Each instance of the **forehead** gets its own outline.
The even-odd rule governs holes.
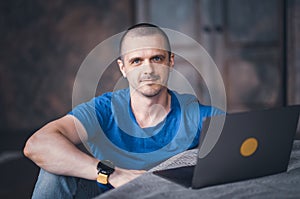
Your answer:
[[[158,56],[162,55],[166,57],[168,53],[166,50],[153,48],[148,48],[146,49],[141,49],[129,52],[123,55],[124,60],[127,61],[136,58],[150,58],[154,56]]]
[[[151,49],[167,51],[167,47],[165,39],[160,35],[158,34],[154,34],[156,35],[138,36],[128,36],[124,39],[122,49],[121,48],[122,55],[127,54],[133,52],[139,52]]]

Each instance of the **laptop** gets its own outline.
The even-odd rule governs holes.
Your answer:
[[[183,186],[195,189],[216,185],[255,178],[278,173],[287,171],[290,156],[299,118],[299,114],[300,106],[289,106],[287,107],[275,108],[264,110],[227,114],[224,121],[224,116],[217,116],[204,121],[199,144],[199,148],[196,165],[157,171],[153,171],[154,174],[174,182]],[[200,147],[205,146],[205,138],[208,134],[209,125],[213,118],[215,122],[224,122],[224,126],[218,140],[215,143],[215,144],[207,155],[199,154],[206,150]]]

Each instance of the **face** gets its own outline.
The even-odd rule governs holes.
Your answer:
[[[130,89],[135,91],[147,97],[152,97],[158,95],[162,90],[166,88],[170,70],[174,65],[174,54],[169,55],[169,52],[165,50],[165,46],[163,38],[159,35],[152,36],[132,37],[126,38],[123,45],[124,45],[122,60],[118,60],[118,63],[123,76],[127,78],[129,83]]]

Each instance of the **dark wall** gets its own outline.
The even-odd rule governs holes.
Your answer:
[[[50,2],[34,0],[17,0],[13,1],[0,1],[0,108],[0,133],[23,130],[32,130],[38,128],[48,121],[64,115],[71,109],[72,97],[72,89],[75,77],[80,65],[89,52],[102,41],[124,30],[138,18],[134,13],[148,13],[134,6],[134,0],[55,0]],[[288,4],[287,30],[288,54],[287,70],[288,74],[288,94],[287,98],[289,104],[300,104],[299,84],[300,80],[299,49],[299,16],[300,0],[287,0]],[[172,12],[167,14],[172,16],[162,18],[157,9],[152,9],[151,13],[160,23],[166,22],[161,27],[166,27],[169,21],[174,21],[176,15],[175,8],[183,8],[173,3]],[[106,84],[101,84],[101,92],[111,90],[109,83],[111,79],[111,74],[117,71],[109,68],[104,76]],[[174,22],[174,27],[180,26],[180,22],[186,26],[185,20],[192,20],[191,14],[187,13],[188,18]],[[199,23],[195,19],[195,24],[191,24],[190,30],[197,30]],[[158,5],[152,1],[155,8],[162,7],[162,3]],[[195,16],[202,16],[201,13],[195,13]],[[167,3],[165,7],[171,7]]]
[[[31,129],[38,128],[43,124],[68,112],[71,108],[72,89],[76,73],[80,65],[89,52],[98,44],[102,41],[113,35],[125,30],[133,21],[132,1],[128,0],[94,0],[90,1],[78,0],[62,0],[42,1],[32,0],[28,1],[24,0],[18,0],[16,1],[1,1],[0,4],[0,40],[1,44],[0,59],[0,105],[1,109],[0,116],[0,129],[10,130]]]

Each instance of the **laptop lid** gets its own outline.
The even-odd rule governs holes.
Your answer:
[[[199,151],[192,181],[192,188],[197,188],[254,178],[286,171],[289,161],[293,142],[296,131],[299,115],[300,106],[288,106],[290,107],[277,108],[259,111],[229,114],[226,117],[222,132],[213,148],[206,156],[202,157],[201,152],[203,148],[207,131],[209,126],[210,120],[206,120],[203,125],[199,147]],[[212,118],[217,122],[222,122],[222,115]]]

